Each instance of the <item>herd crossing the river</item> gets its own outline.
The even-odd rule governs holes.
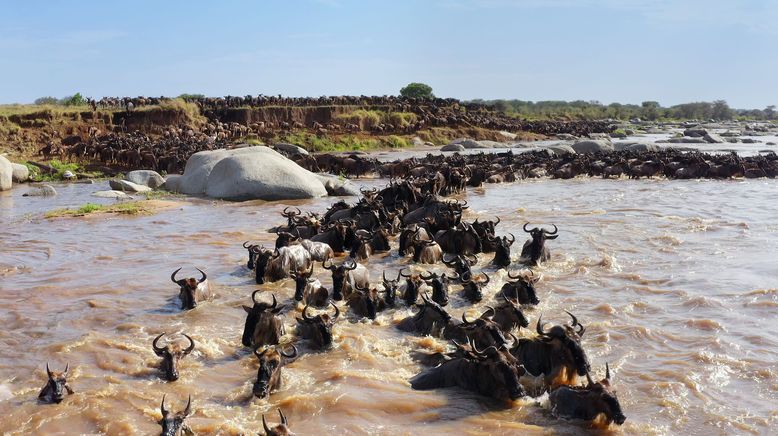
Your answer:
[[[452,201],[442,196],[466,189],[468,174],[463,183],[452,181],[451,170],[445,176],[392,181],[383,189],[361,189],[361,197],[354,206],[339,200],[322,215],[286,206],[281,213],[287,222],[270,230],[278,236],[272,249],[249,241],[242,244],[248,253],[247,267],[258,285],[290,279],[295,292],[291,302],[279,302],[275,293],[270,292],[270,303],[259,288],[251,293],[252,306],[243,306],[246,318],[241,344],[251,348],[260,365],[251,391],[256,398],[267,399],[282,385],[282,369],[299,356],[298,344],[281,344],[285,317],[294,316],[296,342],[304,341],[306,349],[324,353],[337,345],[332,329],[341,319],[341,311],[349,311],[356,318],[376,319],[377,313],[415,306],[419,311],[396,323],[395,328],[408,334],[437,337],[453,345],[447,352],[412,351],[410,357],[425,368],[409,380],[412,389],[427,390],[454,386],[505,402],[547,394],[552,412],[558,417],[622,425],[626,418],[611,385],[610,368],[605,363],[605,378],[596,382],[582,340],[587,327],[569,311],[570,323],[549,325],[539,314],[535,323],[535,336],[514,334],[531,325],[523,310],[541,303],[535,286],[541,277],[532,270],[552,257],[547,243],[560,236],[558,226],[522,226],[528,237],[517,260],[511,259],[511,249],[517,238],[511,233],[497,235],[500,219],[464,221],[463,214],[469,207],[465,201]],[[215,297],[206,273],[197,267],[200,277],[179,278],[180,267],[169,276],[178,287],[181,310],[208,310],[206,303]],[[195,350],[195,341],[185,333],[186,344],[162,343],[164,331],[152,340],[152,351],[161,358],[160,373],[169,383],[179,379],[178,362]],[[72,389],[68,386],[68,366],[62,373],[48,370],[48,380],[39,397],[42,402],[60,403]],[[452,289],[458,286],[465,304],[494,300],[478,318],[469,320],[464,312],[459,320],[447,311]],[[174,413],[166,409],[164,396],[161,405],[163,435],[177,435],[186,429],[185,419],[193,412],[191,396],[182,412]],[[395,274],[383,270],[380,281],[372,281],[365,264],[373,255],[382,254],[405,263]],[[292,434],[286,418],[279,408],[281,423],[271,428],[262,416],[266,435]],[[501,268],[506,270],[504,284],[492,295],[487,295],[486,287]],[[319,280],[329,273],[332,285],[328,288]],[[432,266],[453,271],[424,271]],[[473,270],[484,259],[482,271]],[[578,377],[585,377],[586,384],[578,384]]]

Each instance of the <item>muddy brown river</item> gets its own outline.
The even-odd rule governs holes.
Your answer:
[[[446,341],[403,334],[393,326],[412,311],[403,308],[381,313],[375,321],[357,320],[346,310],[334,329],[334,348],[318,353],[299,340],[300,357],[283,369],[283,387],[263,401],[251,397],[258,361],[240,343],[245,314],[240,305],[248,304],[255,285],[241,244],[248,239],[273,245],[266,228],[284,222],[278,211],[291,204],[310,211],[323,211],[335,198],[306,201],[229,203],[176,197],[176,206],[150,216],[100,216],[52,220],[41,217],[46,210],[87,203],[95,185],[55,185],[60,195],[52,199],[20,197],[25,188],[0,193],[0,428],[1,434],[158,434],[159,402],[166,393],[169,407],[179,410],[191,394],[194,412],[187,422],[197,434],[258,434],[263,412],[275,424],[281,406],[296,434],[428,434],[582,434],[592,431],[588,425],[552,417],[545,397],[506,404],[454,388],[429,391],[412,391],[407,380],[422,368],[408,356],[415,349],[444,349]],[[627,434],[776,434],[778,422],[778,180],[693,181],[575,179],[528,181],[471,189],[462,196],[471,206],[464,218],[501,216],[497,234],[515,233],[518,240],[513,249],[514,260],[526,235],[521,229],[524,222],[557,224],[561,237],[549,243],[553,259],[539,268],[538,307],[526,311],[532,327],[542,312],[544,320],[568,322],[564,309],[575,313],[587,327],[583,342],[596,376],[602,378],[607,361],[627,422],[608,431]],[[181,362],[179,381],[163,382],[151,344],[154,335],[188,333],[196,342],[196,350]],[[207,271],[217,298],[183,313],[169,273],[182,266],[189,277],[197,266]],[[482,304],[467,304],[454,285],[449,310],[456,318],[465,310],[472,317],[482,313],[504,281],[506,273],[489,266],[491,255],[481,255],[478,267],[493,275]],[[57,405],[40,405],[36,398],[46,379],[45,363],[60,371],[69,361],[73,394]],[[394,246],[391,254],[369,259],[372,282],[377,282],[384,268],[392,276],[411,260],[398,258]],[[289,303],[294,291],[291,279],[259,287]],[[296,342],[294,310],[285,316],[287,334],[281,342]],[[317,267],[315,274],[328,285],[330,276]],[[364,186],[383,186],[385,180],[366,180]]]

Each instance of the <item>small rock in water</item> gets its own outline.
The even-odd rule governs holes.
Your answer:
[[[113,180],[109,180],[109,184],[112,189],[117,191],[136,192],[141,193],[148,192],[152,190],[150,187],[137,184],[129,181],[112,179]]]
[[[124,192],[113,190],[109,190],[107,191],[98,191],[92,194],[92,196],[102,198],[125,199],[131,199],[133,198]]]
[[[76,175],[70,171],[68,170],[66,170],[63,174],[63,178],[66,180],[71,180],[76,178]]]
[[[149,170],[135,170],[128,173],[126,177],[126,180],[135,184],[148,187],[153,189],[157,189],[165,183],[165,179],[155,171]]]
[[[52,186],[48,185],[44,185],[36,187],[30,191],[22,195],[25,197],[30,196],[38,196],[47,197],[56,196],[57,194],[56,190]]]

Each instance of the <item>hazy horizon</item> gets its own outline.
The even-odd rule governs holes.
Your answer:
[[[778,2],[758,0],[733,4],[721,1],[622,0],[462,0],[371,2],[347,0],[309,0],[292,3],[221,2],[214,4],[196,2],[156,4],[152,2],[55,4],[6,3],[0,29],[0,69],[7,85],[0,89],[0,103],[27,103],[44,96],[62,97],[78,92],[85,96],[176,96],[182,93],[198,93],[215,96],[256,94],[298,96],[343,95],[395,95],[406,83],[418,81],[431,85],[438,96],[463,99],[576,100],[639,104],[650,99],[665,106],[698,101],[725,100],[736,109],[760,109],[778,102],[773,78],[778,62],[773,55],[778,47],[778,29],[770,25],[778,16]]]

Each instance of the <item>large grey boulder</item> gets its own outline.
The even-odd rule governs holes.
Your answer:
[[[680,138],[671,138],[667,140],[666,141],[666,142],[673,143],[685,143],[702,144],[706,144],[707,142],[701,137],[682,137]]]
[[[164,189],[170,192],[176,193],[180,192],[180,181],[181,175],[176,174],[174,175],[168,175],[166,179],[165,178],[165,183],[161,187],[161,189]]]
[[[281,151],[281,152],[293,155],[296,154],[307,155],[310,153],[302,147],[296,145],[287,143],[280,142],[274,144],[273,147],[277,150]]]
[[[578,153],[584,153],[607,152],[615,150],[613,146],[610,142],[602,140],[585,140],[583,141],[579,141],[575,143],[571,146],[573,150]]]
[[[11,163],[12,167],[12,181],[15,183],[21,183],[29,181],[30,172],[28,167],[24,165],[15,163]]]
[[[165,183],[165,179],[155,171],[151,170],[136,170],[134,171],[130,171],[126,176],[126,180],[138,185],[146,186],[152,189],[156,189],[160,187]]]
[[[120,191],[112,190],[108,190],[106,191],[98,191],[93,193],[92,196],[100,198],[107,198],[127,200],[134,198],[124,192]]]
[[[460,152],[465,151],[465,147],[461,144],[450,143],[441,147],[440,151],[449,152]]]
[[[109,182],[110,187],[114,190],[119,191],[141,193],[150,192],[152,189],[147,186],[140,185],[135,183],[124,180],[111,179]]]
[[[177,182],[180,192],[192,195],[205,195],[215,198],[234,200],[262,199],[267,200],[297,199],[318,197],[328,195],[322,181],[316,175],[306,170],[277,152],[265,146],[256,146],[237,149],[198,152],[191,156],[187,162],[184,174]]]
[[[0,156],[0,191],[9,190],[12,188],[13,167],[10,161],[3,156]]]
[[[485,140],[480,140],[482,141],[477,141],[479,144],[485,148],[505,148],[509,146],[507,144],[495,141]]]
[[[36,196],[47,197],[56,196],[57,194],[56,190],[51,185],[45,184],[40,186],[36,186],[22,196],[26,197],[31,196]]]

